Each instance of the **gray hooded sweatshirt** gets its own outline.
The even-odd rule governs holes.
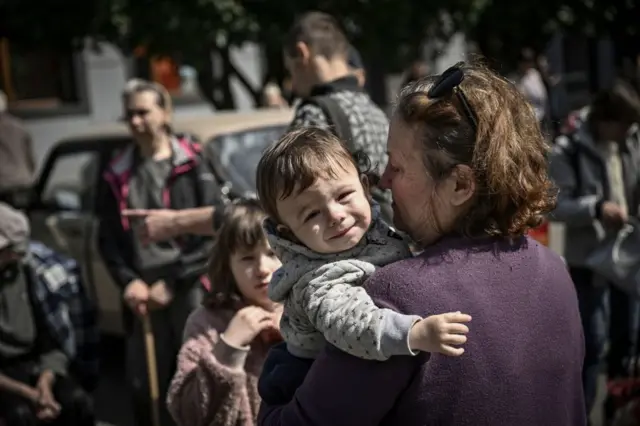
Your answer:
[[[274,224],[267,219],[265,227],[270,244],[283,265],[274,275],[269,286],[269,297],[274,301],[284,303],[284,311],[281,321],[281,331],[290,353],[302,358],[315,358],[328,342],[353,355],[365,359],[384,360],[394,355],[413,355],[408,343],[409,330],[420,317],[401,314],[392,310],[377,307],[361,284],[380,267],[410,257],[411,253],[405,241],[380,219],[378,211],[374,209],[372,223],[369,230],[358,244],[351,250],[333,254],[316,253],[305,246],[286,239],[279,235]]]

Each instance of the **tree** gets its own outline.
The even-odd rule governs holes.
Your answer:
[[[84,36],[93,33],[94,17],[99,16],[101,12],[101,3],[97,1],[71,0],[60,1],[50,0],[27,1],[23,0],[0,0],[0,38],[8,38],[12,43],[29,48],[42,48],[62,50],[68,50],[77,46]]]
[[[392,0],[344,1],[281,0],[277,2],[260,0],[157,0],[113,0],[120,2],[112,16],[120,16],[120,38],[116,44],[130,49],[143,44],[151,54],[180,54],[181,59],[197,69],[203,94],[217,107],[230,108],[234,106],[229,87],[230,76],[236,77],[258,102],[261,87],[268,79],[282,80],[284,73],[281,63],[282,40],[296,16],[308,10],[319,9],[338,17],[354,44],[361,49],[364,59],[378,75],[372,75],[374,81],[388,71],[395,71],[417,56],[428,29],[440,21],[444,0],[433,1],[425,4],[416,0],[396,1]],[[266,51],[269,71],[258,88],[249,82],[228,54],[231,47],[240,45],[246,41],[259,42]],[[213,51],[222,69],[221,77],[213,79],[209,51]]]
[[[144,51],[146,55],[169,55],[197,69],[202,94],[218,108],[231,108],[235,106],[230,87],[230,79],[235,76],[258,103],[262,86],[270,78],[281,82],[285,74],[282,64],[282,40],[297,15],[309,10],[323,10],[337,17],[369,66],[371,80],[381,82],[385,71],[398,71],[418,56],[425,35],[437,35],[431,29],[440,27],[446,0],[435,0],[425,3],[414,0],[353,0],[281,0],[277,1],[249,0],[97,0],[90,1],[70,0],[63,2],[51,0],[0,0],[0,36],[5,35],[14,43],[29,47],[63,49],[82,46],[84,37],[113,42],[127,54]],[[230,55],[230,48],[241,45],[248,40],[260,43],[266,52],[269,70],[257,84],[248,80]],[[215,75],[214,68],[222,71]],[[447,37],[443,31],[438,36]]]
[[[455,0],[449,4],[449,10],[454,19],[456,28],[462,30],[473,40],[477,42],[483,54],[503,64],[512,65],[521,47],[528,46],[538,50],[544,48],[551,36],[560,31],[592,37],[611,37],[619,54],[635,56],[640,48],[638,27],[639,9],[638,0],[541,0],[533,2],[517,2],[506,0]]]

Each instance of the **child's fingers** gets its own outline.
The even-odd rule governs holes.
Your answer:
[[[459,356],[463,354],[464,352],[464,348],[460,348],[454,347],[447,345],[443,345],[442,350],[441,352],[445,355],[452,356]]]
[[[473,319],[470,315],[461,313],[462,312],[452,312],[444,314],[444,319],[449,322],[453,322],[462,323],[469,322]]]
[[[457,334],[448,334],[443,337],[442,341],[444,344],[451,345],[461,345],[467,342],[467,338],[465,335]]]
[[[469,333],[469,329],[466,325],[458,323],[447,324],[446,330],[448,333],[455,334],[465,334]]]

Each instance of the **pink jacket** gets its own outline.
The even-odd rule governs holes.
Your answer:
[[[178,356],[177,370],[172,380],[167,399],[168,408],[178,426],[255,426],[259,407],[261,401],[257,391],[257,383],[269,346],[260,339],[255,339],[248,351],[231,347],[219,338],[236,312],[222,311],[213,312],[201,306],[189,316],[184,329],[184,342]]]

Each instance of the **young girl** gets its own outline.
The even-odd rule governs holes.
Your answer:
[[[270,247],[262,228],[265,215],[256,201],[243,200],[233,203],[226,208],[222,220],[222,225],[211,257],[210,268],[211,291],[205,298],[203,305],[191,314],[184,329],[184,342],[179,354],[177,371],[172,381],[168,395],[168,408],[179,426],[255,426],[260,400],[257,390],[257,383],[267,351],[272,344],[281,340],[279,332],[280,307],[269,300],[267,290],[272,274],[281,264]]]

